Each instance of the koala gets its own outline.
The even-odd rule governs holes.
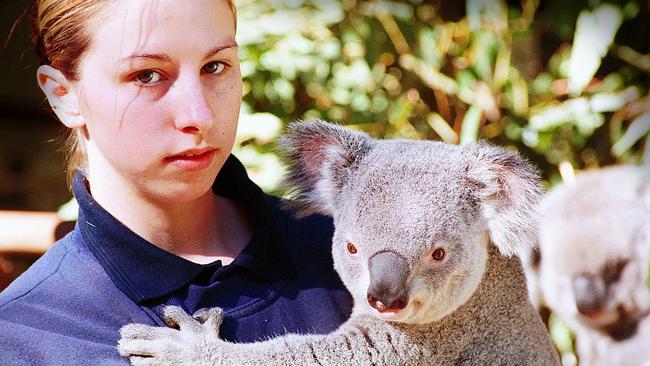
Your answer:
[[[166,307],[165,318],[180,329],[162,328],[133,324],[122,327],[118,350],[135,364],[189,363],[209,365],[559,365],[558,359],[544,325],[529,300],[522,265],[516,254],[521,246],[532,246],[537,238],[535,208],[541,192],[536,171],[517,154],[483,143],[460,146],[431,141],[375,140],[364,134],[318,120],[293,123],[280,143],[289,159],[289,181],[297,190],[291,205],[300,216],[316,212],[332,215],[335,227],[332,250],[336,270],[354,298],[352,317],[333,333],[326,335],[291,334],[257,343],[243,344],[224,342],[217,337],[223,313],[215,308],[200,313],[201,323],[177,307]]]
[[[555,314],[559,316],[575,334],[577,356],[581,364],[593,366],[604,365],[650,365],[650,291],[648,287],[648,267],[650,263],[650,172],[645,168],[630,166],[619,166],[584,172],[577,175],[574,183],[556,186],[540,203],[540,246],[541,260],[539,265],[540,287],[545,302]]]

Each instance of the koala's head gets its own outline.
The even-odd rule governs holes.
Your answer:
[[[354,314],[370,314],[386,320],[408,323],[427,323],[444,317],[466,302],[479,285],[486,267],[489,245],[495,245],[503,255],[514,255],[520,245],[532,245],[536,237],[533,208],[540,194],[536,172],[520,157],[503,149],[483,144],[459,146],[430,141],[374,140],[364,134],[318,120],[292,124],[281,143],[290,165],[289,182],[296,190],[294,206],[301,214],[320,212],[334,217],[333,257],[336,269],[355,300]]]
[[[562,317],[576,321],[607,334],[616,339],[623,339],[634,334],[638,321],[650,313],[650,292],[647,285],[650,250],[650,177],[639,167],[617,167],[579,174],[573,184],[556,186],[542,201],[539,208],[542,215],[540,220],[541,284],[544,297],[549,306]]]

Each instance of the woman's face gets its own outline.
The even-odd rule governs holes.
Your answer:
[[[89,51],[80,63],[80,79],[72,86],[79,99],[79,109],[87,130],[88,168],[92,189],[97,179],[118,189],[123,185],[134,193],[165,201],[189,200],[207,192],[232,148],[240,109],[242,86],[237,53],[234,16],[227,2],[222,0],[156,0],[138,1],[122,0],[109,8],[101,23],[94,26]]]

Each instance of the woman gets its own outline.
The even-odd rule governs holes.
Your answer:
[[[0,295],[0,364],[127,364],[115,349],[121,326],[132,322],[162,325],[160,308],[177,304],[190,313],[204,307],[220,306],[227,311],[221,334],[230,341],[250,342],[290,332],[328,333],[348,318],[352,302],[332,267],[330,250],[331,220],[317,216],[297,220],[279,208],[280,200],[266,195],[248,179],[243,167],[231,154],[240,106],[242,87],[235,40],[236,16],[231,0],[196,0],[181,3],[174,0],[128,1],[36,0],[33,24],[35,43],[43,64],[37,71],[37,80],[59,120],[72,131],[73,191],[81,209],[75,230],[56,245]]]

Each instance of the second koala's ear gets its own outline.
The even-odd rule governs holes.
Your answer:
[[[470,150],[470,161],[467,167],[467,179],[480,206],[481,212],[487,223],[491,241],[500,251],[504,255],[518,254],[521,247],[526,246],[536,247],[537,242],[538,215],[537,206],[543,192],[537,171],[531,164],[517,154],[500,147],[490,145],[480,142],[466,147]]]
[[[286,180],[289,186],[295,189],[296,198],[288,205],[297,211],[298,216],[318,212],[332,216],[339,205],[341,191],[359,161],[370,149],[373,142],[368,135],[320,120],[314,119],[294,123],[288,126],[287,133],[279,140],[279,146],[288,164],[289,170]]]

